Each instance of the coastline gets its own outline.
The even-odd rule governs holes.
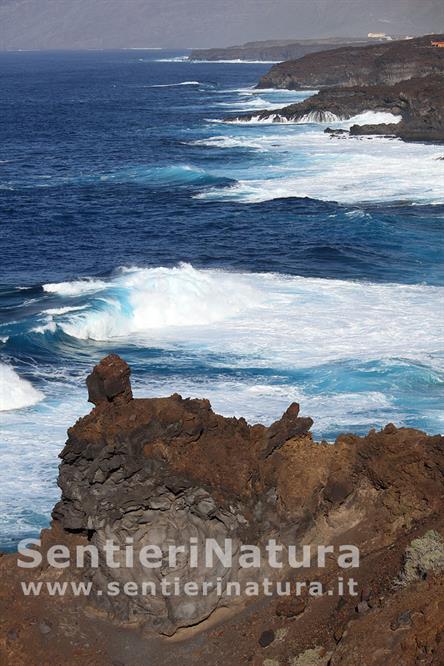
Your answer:
[[[280,114],[288,94],[251,88],[257,67],[186,65],[136,59],[129,53],[97,62],[94,55],[84,56],[88,66],[78,74],[81,96],[64,76],[69,59],[29,60],[28,76],[11,77],[5,127],[16,127],[16,108],[24,101],[36,105],[23,121],[22,142],[9,142],[2,163],[6,234],[5,263],[13,267],[0,292],[4,313],[0,349],[8,380],[0,414],[5,423],[0,483],[5,504],[2,538],[37,537],[54,504],[53,521],[30,550],[43,556],[37,568],[20,569],[16,553],[0,554],[0,658],[13,665],[57,663],[127,666],[249,663],[255,666],[355,666],[373,656],[375,664],[444,661],[442,603],[444,558],[442,488],[443,438],[433,434],[441,429],[440,389],[443,385],[440,341],[442,283],[439,228],[442,221],[441,150],[395,141],[340,141],[347,133],[422,130],[417,118],[429,121],[430,94],[415,95],[431,78],[376,87],[372,115],[401,122],[369,126],[335,121],[370,99],[367,89],[329,88],[291,108],[294,121],[253,126],[220,122],[225,113]],[[194,546],[212,539],[233,558],[190,573]],[[55,75],[61,101],[49,127],[39,128],[34,119],[47,114],[47,91]],[[266,556],[249,568],[238,563],[244,546],[250,556],[274,547],[282,569]],[[347,546],[359,549],[359,566],[343,567],[338,557]],[[55,567],[49,555],[64,564],[66,550],[85,554],[80,566]],[[74,108],[77,120],[63,155],[59,145]],[[94,408],[88,415],[84,378],[98,360],[109,353],[87,380]],[[117,568],[107,563],[103,544],[117,542]],[[57,474],[56,457],[71,422],[60,468]],[[178,579],[178,594],[160,585]],[[93,584],[89,594],[76,593],[78,584]],[[44,130],[44,155],[34,137]],[[170,561],[169,546],[185,547]],[[116,57],[122,78],[115,87]],[[205,595],[201,582],[216,583]],[[149,548],[141,563],[139,546]]]
[[[96,405],[91,413],[79,421],[67,433],[70,436],[61,456],[60,482],[62,498],[53,511],[53,525],[42,532],[41,551],[49,557],[36,568],[16,569],[16,555],[0,556],[0,603],[10,610],[0,632],[0,645],[9,663],[24,658],[30,664],[63,654],[73,665],[90,658],[94,653],[95,663],[109,663],[111,649],[115,659],[129,645],[131,664],[141,664],[141,654],[150,655],[151,664],[193,663],[200,636],[211,642],[211,652],[205,652],[206,663],[218,664],[218,652],[230,659],[234,635],[242,635],[242,654],[261,662],[266,654],[278,660],[312,652],[311,645],[318,640],[316,664],[354,664],[368,653],[369,640],[374,650],[383,652],[390,645],[391,654],[408,661],[418,650],[414,641],[426,641],[438,659],[442,646],[431,638],[427,629],[431,622],[436,629],[443,619],[438,609],[444,567],[444,540],[438,535],[443,530],[439,467],[442,465],[443,438],[389,424],[381,432],[371,431],[366,437],[340,435],[334,444],[315,443],[309,433],[313,420],[299,416],[299,406],[293,403],[281,419],[268,428],[247,425],[243,419],[226,419],[213,413],[207,400],[184,400],[178,394],[166,399],[133,399],[127,365],[114,354],[102,360],[87,380],[90,401]],[[228,537],[237,543],[260,543],[277,534],[290,550],[296,534],[298,544],[337,544],[318,548],[318,560],[308,559],[302,574],[260,560],[257,570],[247,568],[247,580],[319,580],[329,584],[332,594],[309,593],[304,582],[296,595],[226,596],[222,590],[217,595],[186,597],[181,588],[176,595],[99,594],[107,582],[157,580],[156,570],[112,568],[101,559],[94,565],[57,568],[48,555],[103,544],[105,535],[135,545],[137,553],[144,543],[164,545],[165,529],[185,543],[189,535],[213,536],[220,545]],[[94,593],[90,595],[23,595],[23,581],[92,581]],[[223,567],[195,570],[174,561],[162,575],[184,582],[218,575],[225,585],[246,575],[227,562]],[[353,548],[359,555],[354,565],[355,593],[345,596],[331,585],[346,574],[331,553]],[[413,615],[428,612],[427,625],[412,623]],[[61,615],[72,630],[66,635]],[[178,633],[179,643],[164,637]],[[319,561],[319,548],[328,549]]]
[[[444,57],[440,49],[431,45],[442,36],[431,35],[415,39],[391,42],[381,45],[344,47],[327,53],[314,54],[275,65],[259,82],[256,88],[321,89],[316,95],[298,104],[294,104],[275,110],[265,110],[257,114],[238,116],[235,121],[249,121],[296,122],[343,121],[370,111],[399,115],[402,121],[398,124],[393,121],[377,125],[368,124],[356,125],[350,129],[350,135],[385,135],[398,137],[407,141],[425,141],[440,143],[444,142]]]
[[[339,123],[369,112],[387,114],[392,118],[391,123],[367,124],[355,124],[349,129],[350,136],[367,135],[378,135],[398,137],[406,141],[416,141],[440,144],[444,142],[444,78],[435,76],[410,79],[391,86],[339,87],[326,88],[315,95],[302,102],[286,106],[280,109],[264,110],[255,114],[247,114],[225,119],[229,122],[249,122],[253,120],[258,122],[293,123],[310,122]]]

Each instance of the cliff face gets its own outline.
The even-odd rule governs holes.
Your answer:
[[[415,140],[440,142],[444,141],[444,77],[435,75],[403,81],[393,85],[375,86],[334,87],[323,90],[303,102],[275,110],[266,110],[254,115],[239,116],[237,120],[252,120],[280,122],[332,122],[349,119],[366,111],[377,111],[388,112],[401,117],[401,123],[388,125],[361,126],[356,125],[351,128],[351,135],[366,134],[389,134],[407,140]]]
[[[196,49],[191,52],[189,59],[195,61],[244,60],[273,61],[282,61],[300,58],[307,54],[349,46],[354,44],[361,45],[368,43],[365,39],[348,39],[332,38],[330,39],[309,40],[267,41],[251,42],[238,46],[224,48]]]
[[[442,34],[417,38],[361,47],[353,46],[307,55],[297,60],[292,60],[274,65],[259,81],[258,88],[317,89],[330,86],[357,86],[390,85],[411,78],[444,73],[444,49],[431,47],[431,40],[443,39]]]
[[[333,556],[321,570],[315,562],[302,571],[270,568],[265,562],[259,571],[232,566],[192,569],[186,553],[172,566],[162,560],[162,569],[126,568],[119,553],[121,568],[109,567],[101,556],[98,567],[52,571],[44,565],[37,571],[17,571],[11,556],[0,557],[0,610],[7,607],[6,620],[0,627],[0,657],[12,664],[66,663],[122,664],[192,664],[203,661],[208,664],[277,663],[328,665],[441,664],[444,657],[442,595],[444,560],[443,484],[444,438],[388,424],[381,432],[372,431],[365,437],[341,435],[334,445],[314,442],[310,434],[311,419],[299,416],[299,406],[293,403],[280,420],[268,428],[215,414],[206,400],[188,400],[176,395],[162,399],[132,399],[128,366],[113,354],[102,361],[88,379],[89,395],[96,408],[69,430],[60,468],[61,500],[54,509],[52,529],[43,532],[44,550],[54,544],[102,546],[110,538],[122,546],[131,541],[138,553],[143,546],[156,545],[164,554],[170,544],[182,544],[192,537],[200,547],[206,537],[222,543],[230,537],[237,553],[242,543],[261,545],[271,537],[283,544],[354,544],[360,551],[360,567],[355,572],[358,597],[331,594],[236,599],[215,589],[205,596],[100,595],[107,585],[161,580],[242,582],[268,575],[273,579],[318,580],[329,585],[344,573]],[[23,599],[19,580],[53,581],[55,574],[59,582],[75,578],[92,583],[95,593],[89,599],[46,596]],[[180,643],[162,643],[159,634],[168,634],[195,625],[203,634],[184,633]]]

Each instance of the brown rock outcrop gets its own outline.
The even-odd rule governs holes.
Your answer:
[[[362,438],[351,434],[339,436],[334,444],[314,442],[309,432],[311,419],[299,417],[299,405],[291,405],[283,417],[268,428],[215,414],[208,401],[184,399],[177,395],[160,399],[132,399],[127,365],[117,357],[106,357],[87,380],[97,404],[91,413],[76,423],[61,454],[59,483],[63,496],[54,509],[52,528],[43,533],[43,552],[57,543],[103,547],[109,538],[122,547],[115,557],[121,567],[110,567],[100,554],[98,566],[64,569],[56,573],[44,564],[36,571],[17,571],[12,556],[1,557],[0,609],[9,609],[0,630],[0,656],[9,664],[57,663],[62,654],[66,664],[113,664],[113,660],[134,665],[206,662],[210,664],[263,663],[265,657],[281,663],[303,663],[308,658],[331,664],[441,664],[443,628],[442,597],[444,550],[444,438],[391,424]],[[102,594],[109,584],[158,582],[162,579],[201,582],[219,579],[224,584],[266,577],[276,580],[316,580],[335,591],[286,599],[260,596],[254,599],[229,597],[224,589],[194,596]],[[269,537],[286,546],[354,544],[360,551],[360,568],[354,572],[359,596],[340,595],[334,586],[344,573],[334,556],[328,557],[324,568],[314,560],[302,572],[287,565],[273,571],[265,561],[258,570],[243,570],[237,560],[242,544],[256,544],[261,550]],[[163,559],[169,546],[193,539],[199,546],[210,537],[222,545],[228,537],[233,542],[234,564],[192,567],[188,553],[179,554],[175,566]],[[77,579],[92,584],[93,593],[89,598],[24,597],[18,582],[27,577],[37,581]],[[156,546],[162,554],[161,568],[125,567],[123,548],[130,541],[138,553],[145,546]],[[160,637],[197,624],[204,641],[189,630],[180,643],[163,643]],[[144,629],[143,635],[127,626],[128,622]],[[265,646],[261,636],[274,636]]]
[[[432,46],[430,42],[443,39],[442,35],[430,35],[406,40],[394,41],[364,46],[351,46],[310,54],[295,60],[290,60],[274,65],[260,80],[257,88],[316,89],[335,86],[348,87],[382,85],[392,85],[408,79],[438,74],[442,75],[444,64],[444,50]]]
[[[126,402],[132,399],[132,392],[130,382],[130,368],[121,358],[114,354],[111,354],[106,357],[96,366],[91,374],[87,377],[86,382],[88,390],[88,401],[96,405],[102,402],[111,402],[118,398]]]
[[[340,439],[335,446],[314,443],[309,433],[313,420],[299,416],[299,405],[292,404],[281,419],[267,428],[260,425],[251,426],[244,420],[216,415],[207,400],[182,399],[179,395],[161,399],[130,399],[129,368],[115,355],[103,360],[86,381],[98,406],[72,428],[62,454],[59,482],[63,494],[52,515],[62,529],[83,534],[99,548],[110,538],[123,546],[127,537],[133,538],[136,550],[153,543],[162,549],[166,543],[186,543],[191,537],[233,540],[235,553],[242,543],[260,544],[273,533],[288,544],[290,533],[308,542],[333,541],[358,524],[372,529],[359,545],[364,551],[392,540],[400,529],[409,529],[414,522],[438,510],[441,499],[436,491],[441,481],[439,466],[441,438],[431,438],[417,431],[387,426],[384,431],[362,438],[351,435]],[[141,615],[163,632],[171,633],[179,627],[200,622],[220,606],[230,604],[223,594],[215,593],[195,600],[178,600],[173,604],[161,599],[102,598],[108,610],[123,620]],[[192,572],[185,558],[177,568],[163,568],[163,575],[183,581],[211,576],[226,581],[242,578],[241,569],[218,567],[210,574],[202,568]],[[99,587],[113,580],[122,582],[126,575],[102,565],[86,574]],[[159,579],[158,571],[148,573],[141,567],[133,571],[136,581]],[[427,466],[421,464],[427,451]]]

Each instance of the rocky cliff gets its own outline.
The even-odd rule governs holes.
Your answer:
[[[364,134],[388,134],[407,140],[414,140],[440,142],[444,141],[444,76],[436,75],[407,80],[392,85],[372,86],[336,87],[328,88],[300,103],[290,105],[278,110],[265,110],[259,113],[239,116],[234,120],[248,121],[299,122],[336,122],[349,119],[366,111],[387,112],[400,117],[401,122],[388,125],[354,125],[349,132],[353,135]]]
[[[350,87],[361,86],[392,85],[402,80],[436,74],[444,74],[444,50],[431,46],[431,40],[443,40],[443,35],[432,35],[418,38],[366,46],[351,46],[310,54],[296,60],[292,60],[274,65],[259,81],[258,88],[318,89],[331,86],[346,86]]]
[[[196,49],[191,52],[188,60],[195,61],[241,60],[274,61],[283,61],[300,58],[307,54],[353,45],[362,45],[368,43],[367,39],[331,38],[329,39],[307,40],[284,40],[249,42],[242,45],[223,48],[201,49]]]
[[[138,553],[144,546],[155,545],[162,552],[162,568],[145,569],[138,564],[126,569],[119,550],[119,568],[110,567],[101,556],[97,566],[53,570],[44,564],[37,570],[18,570],[13,556],[0,557],[0,662],[10,664],[132,664],[254,664],[331,665],[442,664],[444,660],[444,615],[442,607],[444,556],[444,438],[389,424],[381,431],[372,430],[366,437],[342,435],[332,444],[314,442],[309,432],[313,420],[299,415],[299,406],[292,403],[281,419],[268,427],[214,414],[208,401],[184,399],[177,395],[161,399],[132,399],[129,367],[113,354],[99,364],[88,379],[89,397],[96,407],[70,429],[61,457],[59,483],[63,495],[54,510],[52,528],[43,532],[43,551],[60,542],[71,550],[77,545],[101,547],[109,538],[123,547],[130,542]],[[351,543],[360,551],[360,566],[355,571],[357,597],[324,591],[320,595],[231,597],[222,590],[190,597],[100,594],[110,584],[154,582],[161,580],[242,582],[268,575],[273,579],[320,581],[331,590],[344,573],[333,554],[328,555],[325,567],[311,560],[302,572],[284,565],[276,571],[265,562],[258,571],[242,570],[239,565],[192,569],[190,558],[184,553],[173,567],[163,559],[170,545],[191,539],[200,547],[208,537],[222,544],[231,537],[236,554],[244,543],[261,546],[272,537],[289,548],[291,544],[331,544],[332,549]],[[23,596],[19,581],[61,582],[74,579],[92,584],[93,594],[88,598],[51,595]],[[162,637],[178,632],[179,641]]]

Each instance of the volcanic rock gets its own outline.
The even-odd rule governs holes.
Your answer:
[[[130,382],[130,368],[121,358],[114,354],[110,354],[101,361],[94,369],[92,373],[88,376],[86,381],[88,389],[88,401],[96,405],[105,402],[111,402],[117,398],[122,399],[125,403],[132,399],[132,394]]]
[[[61,499],[54,509],[52,527],[41,534],[43,554],[54,544],[65,544],[71,553],[78,545],[101,548],[109,538],[122,547],[115,558],[121,566],[113,568],[100,553],[98,564],[55,571],[44,562],[37,570],[16,569],[14,555],[0,557],[0,630],[0,662],[14,664],[66,663],[108,665],[114,661],[136,665],[210,664],[262,663],[261,632],[286,639],[272,641],[271,657],[280,663],[303,663],[309,656],[333,665],[444,664],[443,562],[444,506],[443,479],[444,459],[443,438],[391,424],[380,431],[372,430],[367,436],[341,435],[334,444],[314,442],[309,432],[311,419],[300,417],[296,403],[269,428],[214,414],[208,401],[185,399],[178,395],[159,399],[132,399],[128,366],[115,355],[100,362],[87,382],[97,406],[69,430],[60,468]],[[360,567],[352,572],[361,596],[329,595],[284,598],[228,596],[224,585],[268,577],[272,580],[319,581],[332,591],[344,572],[333,555],[322,568],[313,556],[310,566],[301,571],[290,568],[284,559],[282,568],[274,569],[264,560],[259,571],[241,568],[236,557],[232,566],[217,562],[210,570],[200,563],[192,568],[188,555],[179,553],[175,565],[164,558],[169,546],[193,539],[199,544],[212,537],[221,545],[231,538],[235,555],[243,543],[262,547],[271,537],[284,545],[353,544],[360,550]],[[99,594],[110,585],[157,583],[162,579],[186,582],[222,581],[222,589],[195,596]],[[91,583],[93,593],[89,597],[23,596],[21,581],[47,582],[53,580]],[[161,553],[161,568],[125,567],[124,547],[131,541],[137,554],[145,546],[157,546]],[[180,632],[181,641],[164,643],[162,636]],[[42,636],[42,625],[58,629]]]
[[[369,111],[390,113],[401,118],[399,123],[375,125],[353,125],[350,131],[350,135],[371,134],[393,135],[406,140],[444,142],[444,68],[441,75],[427,76],[400,82],[393,85],[338,87],[327,88],[301,102],[278,109],[264,110],[259,113],[237,116],[235,120],[249,122],[253,119],[260,121],[287,122],[339,122]],[[227,121],[235,119],[227,117]]]
[[[443,35],[430,35],[407,40],[393,41],[364,46],[350,46],[306,55],[295,60],[290,60],[273,65],[269,72],[260,79],[257,88],[276,88],[310,90],[336,86],[347,87],[392,85],[413,78],[438,74],[442,75],[444,67],[444,50],[432,46],[430,42],[444,39]]]

